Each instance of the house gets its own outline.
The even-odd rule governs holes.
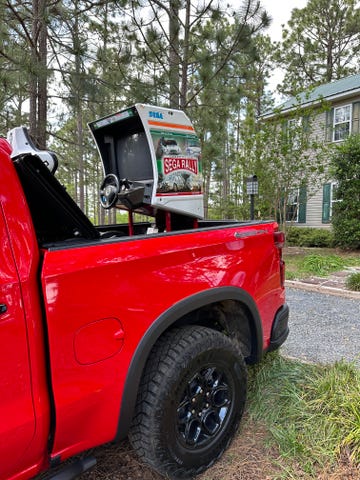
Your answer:
[[[329,83],[318,86],[289,99],[274,110],[263,115],[261,120],[273,119],[279,117],[287,122],[290,129],[295,120],[291,115],[295,110],[300,111],[310,108],[318,109],[313,124],[313,134],[325,144],[335,144],[343,141],[352,133],[360,133],[360,73]],[[335,200],[334,191],[337,185],[331,181],[326,181],[321,188],[311,195],[307,195],[305,186],[294,193],[288,201],[287,212],[287,218],[300,226],[322,228],[329,228],[331,223],[332,207]],[[327,108],[319,108],[326,102]]]

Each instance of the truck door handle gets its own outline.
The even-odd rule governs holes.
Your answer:
[[[7,305],[5,304],[0,304],[0,314],[6,313],[7,311]]]

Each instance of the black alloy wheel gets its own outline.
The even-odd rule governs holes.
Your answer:
[[[213,464],[222,454],[234,436],[242,416],[246,397],[246,367],[238,344],[220,332],[205,327],[195,326],[188,326],[167,332],[155,345],[148,361],[140,387],[136,409],[129,437],[132,444],[140,457],[162,474],[170,478],[191,478],[200,473]]]

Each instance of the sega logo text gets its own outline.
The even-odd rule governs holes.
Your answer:
[[[150,118],[163,119],[163,113],[154,111],[149,111],[149,116]]]

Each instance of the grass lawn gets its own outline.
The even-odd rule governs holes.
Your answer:
[[[351,364],[343,362],[325,366],[304,363],[284,358],[277,352],[270,354],[259,365],[249,368],[248,404],[244,421],[233,443],[222,459],[209,470],[200,476],[200,480],[360,480],[360,370]]]
[[[286,264],[286,279],[291,280],[300,279],[315,276],[325,277],[332,273],[343,270],[348,267],[360,267],[360,251],[356,251],[348,252],[336,249],[322,248],[287,247],[284,250],[284,257]]]

